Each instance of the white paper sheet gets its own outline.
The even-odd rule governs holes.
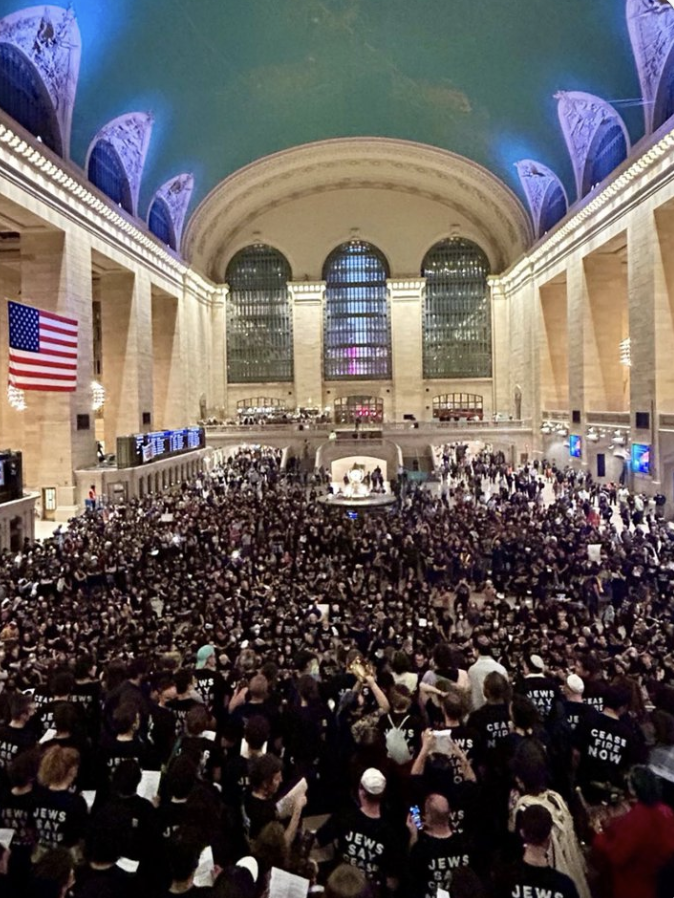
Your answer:
[[[41,745],[55,738],[57,733],[56,729],[50,728],[44,734],[39,741]]]
[[[96,790],[84,790],[81,794],[85,801],[86,802],[88,811],[90,812],[94,803],[96,795]]]
[[[441,888],[438,888],[438,889],[436,894],[437,898],[450,898],[450,895],[448,891]]]
[[[202,852],[199,859],[199,863],[194,878],[194,886],[210,888],[213,884],[213,878],[214,860],[211,846],[207,846]]]
[[[308,787],[306,779],[302,778],[291,790],[278,801],[276,807],[280,820],[286,819],[292,815],[294,805],[297,799],[301,796],[305,795]]]
[[[121,857],[116,861],[116,866],[128,873],[133,874],[137,872],[139,865],[139,861],[138,861],[123,857]]]
[[[145,798],[151,802],[158,793],[161,773],[158,771],[144,771],[143,769],[140,782],[137,789],[137,794],[141,797]]]
[[[10,846],[15,833],[15,829],[5,828],[0,828],[0,844],[7,850]]]
[[[271,873],[269,892],[269,898],[307,898],[309,891],[310,881],[302,877],[287,872],[273,866]]]

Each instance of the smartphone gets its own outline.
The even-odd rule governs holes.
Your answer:
[[[412,820],[417,829],[422,830],[422,823],[421,818],[420,809],[418,805],[410,806],[409,812]]]

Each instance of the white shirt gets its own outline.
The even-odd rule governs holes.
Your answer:
[[[468,675],[470,682],[473,711],[485,705],[485,700],[483,692],[483,684],[488,674],[495,671],[503,675],[508,680],[508,674],[505,668],[491,656],[481,655],[478,659],[468,670]]]

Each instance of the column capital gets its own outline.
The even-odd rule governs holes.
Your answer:
[[[326,285],[326,281],[317,281],[315,282],[288,282],[287,286],[292,302],[297,303],[322,303],[325,295]]]
[[[403,279],[401,278],[394,278],[386,280],[390,298],[393,301],[418,301],[423,297],[427,279],[420,277]]]

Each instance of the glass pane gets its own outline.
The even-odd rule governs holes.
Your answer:
[[[291,277],[290,266],[283,255],[271,247],[257,243],[242,250],[233,257],[227,269],[226,280],[230,288],[227,304],[227,354],[228,382],[236,383],[288,382],[293,380],[293,341],[291,312],[287,284]]]
[[[157,197],[151,207],[148,220],[148,225],[150,230],[158,239],[171,248],[175,250],[176,246],[173,224],[169,208],[165,200],[161,197]]]
[[[426,287],[423,314],[423,378],[491,377],[491,318],[487,280],[489,265],[486,255],[477,245],[463,238],[451,238],[440,242],[431,249],[423,261],[422,274],[426,279]]]
[[[116,150],[108,141],[100,140],[94,148],[89,159],[88,172],[89,180],[111,199],[116,204],[122,207],[126,211],[132,214],[132,203],[131,192],[128,178],[121,160]]]
[[[3,42],[0,46],[0,107],[33,135],[41,138],[42,142],[56,153],[62,154],[61,136],[55,113],[47,90],[38,72],[30,60],[17,48]]]
[[[360,241],[352,241],[339,247],[331,253],[324,266],[324,279],[326,283],[324,332],[324,375],[327,380],[344,378],[387,379],[391,378],[390,323],[387,284],[388,271],[384,257],[375,247]]]

